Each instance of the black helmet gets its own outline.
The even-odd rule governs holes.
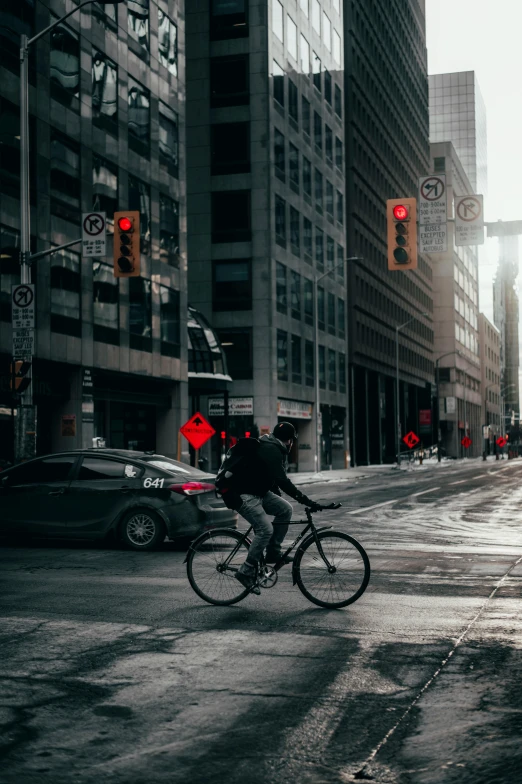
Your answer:
[[[281,441],[284,442],[290,440],[296,440],[298,437],[297,432],[292,424],[287,422],[281,422],[276,425],[273,430],[273,435]]]

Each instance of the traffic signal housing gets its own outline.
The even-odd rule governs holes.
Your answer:
[[[20,395],[24,393],[31,383],[31,376],[28,374],[31,368],[31,362],[19,360],[10,364],[10,387],[13,392]]]
[[[417,233],[417,203],[415,198],[387,199],[387,236],[388,270],[399,270],[416,269],[418,264]]]
[[[140,275],[140,215],[139,211],[122,211],[114,213],[114,245],[113,249],[114,271],[114,276],[122,278],[136,277]]]

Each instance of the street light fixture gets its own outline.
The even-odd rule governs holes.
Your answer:
[[[315,360],[315,459],[315,470],[317,474],[321,469],[321,443],[320,424],[321,420],[320,413],[320,391],[319,368],[319,336],[318,313],[318,282],[334,272],[340,266],[349,262],[362,261],[361,257],[354,256],[345,259],[339,262],[321,275],[314,274],[313,283],[313,293],[315,313],[314,326]]]
[[[400,466],[400,440],[401,436],[400,413],[400,402],[399,398],[400,392],[399,359],[399,331],[401,330],[417,318],[417,316],[413,316],[401,325],[396,325],[395,329],[396,333],[396,445],[397,465]],[[428,316],[428,312],[422,312],[420,316]]]

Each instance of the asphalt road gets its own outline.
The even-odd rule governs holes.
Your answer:
[[[80,543],[4,543],[0,550],[0,778],[2,784],[136,783],[323,784],[363,780],[407,784],[511,784],[522,779],[521,603],[522,557],[522,460],[442,465],[415,472],[368,472],[366,478],[307,488],[312,498],[343,502],[343,509],[321,515],[323,521],[355,535],[365,546],[372,562],[372,581],[362,599],[344,610],[325,611],[308,603],[283,570],[277,586],[228,609],[204,605],[187,585],[182,554],[167,542],[160,552],[138,554],[110,546]]]

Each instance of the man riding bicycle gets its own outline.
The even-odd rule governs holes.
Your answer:
[[[248,470],[241,474],[234,489],[241,499],[241,505],[236,508],[238,512],[253,528],[255,534],[246,559],[234,576],[247,588],[258,595],[260,591],[256,584],[258,564],[266,546],[266,561],[274,564],[282,555],[282,544],[288,530],[288,523],[291,519],[293,510],[292,505],[281,497],[280,491],[283,491],[297,502],[311,508],[315,512],[323,508],[298,490],[286,474],[287,458],[297,434],[293,425],[285,421],[275,426],[272,434],[262,436],[259,440],[259,447],[248,465]],[[273,526],[269,516],[273,516],[273,522],[280,525]]]

